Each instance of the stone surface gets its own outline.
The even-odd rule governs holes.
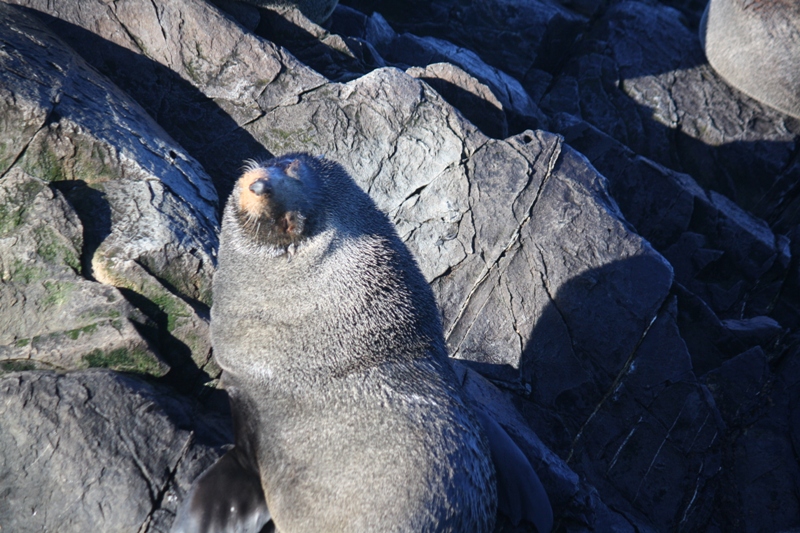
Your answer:
[[[678,11],[665,6],[629,1],[613,5],[585,36],[578,47],[555,78],[541,105],[550,111],[562,111],[578,116],[629,147],[635,152],[674,170],[689,173],[703,186],[724,194],[744,208],[769,220],[776,220],[779,204],[797,196],[791,184],[797,181],[799,169],[794,163],[798,130],[796,121],[749,98],[730,87],[715,74],[705,60],[696,32],[683,25]],[[793,218],[786,221],[783,230],[800,220]]]
[[[27,372],[7,374],[0,379],[0,446],[3,451],[0,461],[0,521],[4,530],[24,532],[52,530],[65,531],[97,530],[127,532],[148,531],[157,511],[165,507],[175,509],[175,490],[188,483],[187,477],[196,475],[196,469],[185,466],[185,461],[207,466],[219,455],[218,446],[230,437],[224,422],[215,427],[209,415],[201,419],[190,411],[191,403],[174,396],[173,392],[153,386],[139,379],[103,370],[77,372],[64,375],[48,372]]]
[[[339,161],[394,222],[439,298],[449,347],[470,400],[503,424],[531,461],[553,502],[557,531],[787,531],[800,526],[797,448],[800,444],[800,182],[796,121],[760,105],[725,84],[705,62],[696,36],[702,1],[535,0],[410,1],[348,0],[321,26],[293,10],[258,8],[228,0],[128,0],[124,2],[16,0],[0,3],[0,383],[0,527],[16,531],[51,529],[166,532],[192,480],[231,442],[224,394],[199,384],[219,374],[209,357],[207,319],[220,207],[245,160],[301,150]],[[121,372],[85,370],[86,366],[109,366]]]
[[[166,336],[175,342],[161,347],[161,358],[172,366],[185,364],[188,356],[200,367],[208,363],[207,319],[203,318],[210,300],[210,283],[215,261],[218,196],[207,174],[140,106],[88,65],[68,47],[43,28],[33,16],[2,3],[5,43],[12,52],[3,55],[2,84],[15,108],[26,112],[7,115],[4,128],[15,141],[8,149],[3,170],[8,192],[15,176],[25,176],[26,187],[59,191],[56,209],[69,212],[74,234],[60,233],[73,243],[71,247],[54,240],[47,228],[24,227],[31,233],[35,254],[14,242],[11,253],[22,261],[39,260],[62,263],[89,280],[116,287],[148,301],[135,304],[155,321],[156,336]],[[78,321],[73,316],[64,322],[42,313],[39,320],[52,324],[12,331],[16,341],[64,330],[83,336],[98,324],[90,320]],[[129,349],[132,359],[141,359],[148,350],[142,339],[112,342],[110,329],[90,352]],[[10,195],[6,208],[12,220],[30,207],[17,195]],[[91,309],[61,308],[64,314],[91,313]],[[118,316],[131,314],[127,309],[111,309]],[[120,335],[129,339],[138,335],[127,330]],[[58,294],[73,291],[65,285]],[[176,345],[185,353],[177,356]],[[157,375],[165,372],[161,363]]]

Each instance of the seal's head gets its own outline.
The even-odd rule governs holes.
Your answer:
[[[318,216],[319,181],[308,157],[297,153],[261,163],[249,162],[237,183],[238,195],[237,218],[244,234],[253,240],[256,244],[289,250],[313,233]]]

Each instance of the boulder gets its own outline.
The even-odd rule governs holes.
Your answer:
[[[0,77],[5,95],[2,106],[16,111],[4,115],[3,129],[12,141],[6,144],[3,173],[4,237],[9,251],[4,256],[6,277],[26,285],[9,285],[8,302],[18,301],[28,314],[39,318],[6,321],[5,350],[12,359],[39,352],[60,368],[71,369],[80,364],[82,350],[98,362],[112,352],[161,376],[166,367],[151,358],[146,329],[162,330],[201,367],[209,360],[206,311],[210,298],[210,283],[215,261],[218,198],[210,180],[198,163],[176,144],[138,105],[87,64],[28,13],[1,3],[4,41],[11,45],[15,53],[4,56]],[[143,298],[148,302],[133,304],[157,322],[165,322],[165,327],[149,325],[125,301],[126,291],[134,291],[130,299]],[[171,366],[186,363],[164,345],[159,356]],[[86,338],[98,334],[97,342],[61,342],[61,336]],[[143,337],[126,321],[130,317],[143,324]],[[94,298],[102,301],[87,306]]]
[[[743,208],[771,222],[781,219],[782,204],[795,198],[794,188],[800,169],[794,160],[798,130],[796,120],[753,100],[729,86],[706,63],[697,34],[683,24],[679,11],[666,6],[627,0],[613,5],[584,37],[553,81],[541,104],[547,112],[567,112],[582,119],[626,145],[636,153],[674,170],[691,174],[701,186],[723,194]],[[783,220],[782,232],[800,221],[795,217]]]
[[[222,417],[215,424],[213,414],[199,417],[190,410],[192,402],[160,387],[156,387],[138,378],[105,370],[90,370],[63,374],[48,372],[24,372],[5,374],[0,380],[0,447],[3,451],[0,463],[0,515],[4,529],[12,531],[81,531],[94,530],[128,532],[167,530],[156,528],[163,508],[176,508],[176,492],[220,455],[220,445],[231,437]]]

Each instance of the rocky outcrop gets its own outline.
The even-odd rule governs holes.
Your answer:
[[[519,1],[415,2],[348,1],[321,27],[293,10],[270,11],[228,0],[60,2],[18,0],[0,3],[0,364],[1,421],[0,526],[16,531],[63,530],[166,531],[193,478],[232,442],[224,394],[213,387],[219,372],[210,359],[208,313],[220,209],[244,160],[299,150],[324,155],[342,164],[390,217],[417,258],[440,303],[447,340],[466,391],[505,427],[531,460],[552,500],[558,531],[781,531],[800,525],[797,412],[800,405],[800,273],[798,265],[797,123],[727,86],[704,61],[696,30],[703,7],[696,2]]]
[[[224,423],[216,422],[207,414],[201,419],[192,414],[193,403],[175,395],[174,391],[155,386],[139,379],[105,370],[94,370],[60,374],[45,372],[23,372],[0,377],[0,444],[3,450],[3,460],[0,464],[3,497],[0,506],[3,528],[12,531],[84,531],[97,529],[104,531],[167,531],[176,507],[175,488],[186,488],[193,478],[217,458],[216,447],[230,438]]]

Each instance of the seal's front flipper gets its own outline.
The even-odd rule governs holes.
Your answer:
[[[171,530],[172,533],[259,533],[271,519],[258,474],[242,465],[235,448],[225,454],[196,480],[180,508]]]
[[[498,511],[506,516],[517,526],[523,519],[535,525],[539,533],[550,533],[553,523],[553,513],[548,497],[538,477],[527,458],[503,428],[493,419],[480,409],[474,409],[488,437],[491,455],[495,466],[498,484]]]

